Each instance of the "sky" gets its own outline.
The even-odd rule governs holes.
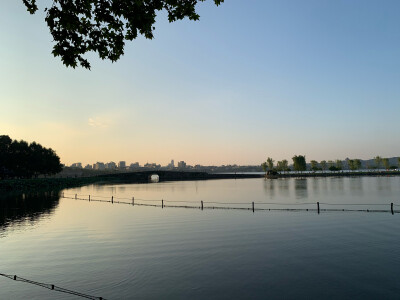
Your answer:
[[[383,157],[400,156],[399,120],[400,114],[400,1],[396,0],[229,0],[217,7],[209,0],[198,5],[199,22],[185,20],[169,24],[165,12],[158,13],[154,40],[147,40],[142,37],[126,44],[124,56],[116,63],[100,60],[96,54],[88,55],[92,70],[66,68],[59,59],[52,56],[52,39],[44,20],[44,9],[51,1],[38,1],[40,11],[33,16],[27,12],[21,0],[1,0],[0,8],[0,132],[18,140],[35,141],[56,151],[64,164],[118,161],[167,164],[172,159],[190,164],[217,165],[230,164],[257,165],[271,157],[275,160],[290,159],[295,155],[306,155],[307,160]]]

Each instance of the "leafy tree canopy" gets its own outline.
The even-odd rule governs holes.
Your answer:
[[[382,161],[385,168],[385,169],[389,169],[390,167],[389,159],[387,158],[383,158]]]
[[[362,164],[361,165],[361,160],[359,159],[355,159],[354,162],[355,169],[358,169],[356,170],[360,169]]]
[[[337,170],[342,170],[343,166],[342,161],[339,159],[337,159],[336,162],[336,166]]]
[[[56,174],[62,170],[60,159],[52,149],[44,147],[34,142],[30,144],[22,140],[21,141],[13,140],[8,136],[4,135],[0,135],[0,178],[11,178],[15,177],[26,178],[43,174]]]
[[[330,171],[339,171],[342,169],[337,167],[338,166],[331,165],[329,168]]]
[[[277,170],[280,171],[288,171],[288,162],[285,158],[284,160],[280,161],[277,162]]]
[[[376,165],[376,169],[377,168],[379,169],[381,165],[382,161],[382,158],[380,156],[376,156],[374,159]]]
[[[349,159],[347,163],[348,163],[348,166],[350,170],[356,170],[356,165],[354,160],[353,159]]]
[[[75,68],[79,64],[85,68],[90,69],[90,63],[82,56],[88,52],[97,52],[101,59],[108,59],[113,62],[117,61],[124,52],[125,40],[132,41],[140,34],[149,39],[153,38],[154,25],[157,11],[166,10],[168,14],[168,21],[172,22],[186,18],[193,20],[198,20],[199,16],[196,12],[196,4],[206,0],[53,0],[51,6],[44,9],[47,13],[45,20],[55,43],[52,53],[55,57],[60,56],[62,61],[66,66]],[[34,14],[38,9],[37,0],[22,0],[30,13]],[[225,0],[213,0],[216,5],[220,5]]]
[[[316,171],[319,169],[318,166],[318,162],[314,160],[311,160],[310,163],[311,166],[311,170]]]
[[[292,158],[293,162],[293,166],[295,171],[305,171],[306,169],[306,160],[305,155],[296,155]]]
[[[272,158],[268,157],[266,163],[267,161],[267,165],[269,170],[273,170],[274,166],[274,160]]]
[[[263,162],[261,165],[262,168],[264,172],[266,172],[268,168],[268,166],[266,162]]]

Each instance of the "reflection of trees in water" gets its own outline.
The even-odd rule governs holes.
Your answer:
[[[275,195],[276,179],[265,179],[264,182],[264,189],[266,194],[272,199],[273,199]]]
[[[298,178],[300,179],[295,179],[295,195],[297,199],[307,198],[308,196],[307,183],[307,179],[305,178]]]
[[[362,196],[364,194],[363,189],[364,189],[363,182],[363,178],[361,177],[355,177],[353,178],[349,178],[348,180],[349,186],[349,190],[350,190],[352,195],[358,195]]]
[[[0,196],[0,232],[5,230],[7,227],[11,227],[15,224],[26,221],[32,223],[36,222],[44,216],[52,214],[59,203],[59,198],[58,193],[35,193],[31,194],[8,194]]]
[[[377,190],[382,191],[390,191],[392,188],[391,183],[393,182],[390,179],[390,177],[386,177],[380,176],[382,177],[376,177],[376,186]]]
[[[319,180],[320,184],[320,187],[321,191],[325,192],[329,190],[328,188],[329,182],[329,178],[323,177],[325,178],[321,178],[320,182]]]
[[[342,192],[339,194],[344,194],[344,182],[345,178],[343,177],[332,177],[330,183],[331,190],[332,190],[336,192]]]
[[[279,194],[283,197],[284,197],[288,198],[290,195],[290,179],[284,178],[285,179],[280,179],[276,180],[276,184],[278,188],[279,192]]]
[[[321,179],[319,178],[313,178],[315,179],[311,181],[311,189],[312,193],[314,196],[318,196],[320,193],[319,194],[320,189],[320,185]]]
[[[264,179],[264,189],[266,194],[272,199],[278,194],[284,198],[289,198],[291,189],[292,190],[291,186],[294,182],[294,186],[293,188],[297,199],[306,198],[308,197],[307,179],[296,179],[295,178],[293,182],[292,179]]]

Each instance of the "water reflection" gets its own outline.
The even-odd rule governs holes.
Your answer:
[[[350,190],[353,195],[363,196],[364,194],[363,178],[349,178],[349,188]]]
[[[290,196],[290,181],[286,179],[280,179],[282,180],[277,180],[277,186],[279,190],[280,196],[282,197],[289,198]]]
[[[266,194],[272,199],[274,198],[275,194],[276,179],[265,179],[264,182],[264,189]]]
[[[320,194],[320,190],[321,180],[320,178],[316,178],[316,180],[312,180],[310,183],[310,185],[313,195],[318,197]]]
[[[5,194],[0,197],[0,237],[2,236],[8,227],[13,227],[17,224],[26,222],[33,224],[42,218],[53,214],[59,203],[59,198],[58,193],[47,193],[43,192],[41,193],[19,194]]]
[[[295,187],[294,192],[295,190],[295,195],[296,199],[303,199],[308,197],[308,190],[307,179],[299,178],[297,179],[295,179]]]
[[[387,177],[383,177],[377,177],[376,184],[376,186],[377,190],[382,191],[390,191],[391,189],[391,181],[387,180]]]
[[[0,261],[2,273],[23,274],[35,280],[58,283],[71,289],[103,296],[108,299],[219,299],[223,298],[246,299],[340,299],[344,298],[397,299],[400,291],[397,279],[400,274],[400,262],[396,257],[399,241],[396,234],[400,229],[400,219],[388,213],[369,214],[333,212],[290,212],[227,210],[210,210],[132,206],[64,199],[47,202],[46,198],[26,202],[24,210],[13,211],[12,208],[21,206],[22,199],[9,199],[6,203],[0,202],[1,215],[0,231],[10,219],[19,230],[15,232],[8,228],[6,238],[0,238]],[[215,201],[229,203],[273,202],[278,203],[310,202],[333,203],[400,203],[400,177],[380,178],[389,182],[377,182],[377,178],[312,179],[254,179],[187,182],[165,182],[153,184],[102,186],[102,193],[95,190],[100,186],[87,186],[80,189],[65,189],[65,194],[90,194],[109,199],[113,190],[119,198],[165,199],[180,201]],[[0,299],[39,299],[48,300],[60,297],[49,290],[36,289],[24,284],[17,285],[10,283],[1,284]],[[33,215],[52,216],[32,230],[28,222],[15,225],[16,220],[28,220]],[[377,190],[379,184],[383,187],[390,184],[390,193]],[[256,207],[275,208],[279,205],[262,205]],[[352,189],[365,193],[360,198]],[[267,201],[269,196],[274,197],[274,201]],[[293,207],[287,204],[284,209]]]
[[[331,181],[331,189],[334,191],[340,191],[340,192],[344,190],[344,182],[345,178],[343,177],[333,177]]]

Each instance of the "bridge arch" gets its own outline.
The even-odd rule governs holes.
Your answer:
[[[151,183],[156,183],[160,181],[160,176],[156,173],[152,173],[154,174],[150,174],[148,177],[148,182]]]

